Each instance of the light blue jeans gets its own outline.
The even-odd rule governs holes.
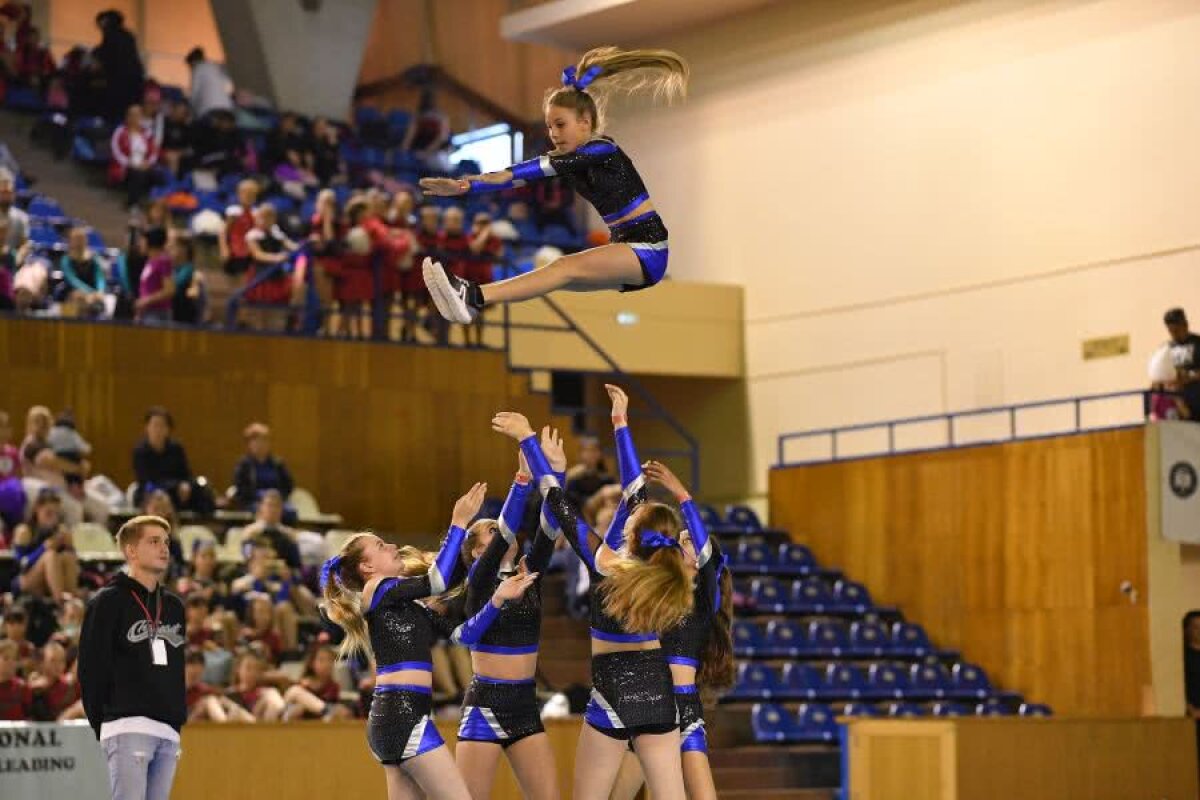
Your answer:
[[[144,734],[121,734],[101,742],[107,760],[112,800],[169,800],[172,784],[180,753],[180,743]]]

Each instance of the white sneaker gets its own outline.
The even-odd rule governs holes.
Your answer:
[[[470,283],[451,274],[440,264],[426,257],[422,266],[423,278],[438,311],[446,319],[454,323],[467,324],[473,322],[479,312],[466,301]]]

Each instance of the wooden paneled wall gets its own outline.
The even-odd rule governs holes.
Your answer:
[[[275,452],[287,461],[298,484],[313,491],[326,509],[344,514],[349,525],[403,534],[438,532],[446,527],[454,499],[476,480],[488,480],[491,496],[503,496],[516,466],[515,446],[489,428],[496,410],[511,409],[527,413],[535,425],[548,421],[549,398],[529,392],[527,377],[508,373],[503,353],[343,342],[59,322],[0,320],[0,408],[12,414],[16,439],[22,438],[25,410],[33,404],[74,408],[81,433],[94,445],[93,470],[109,475],[122,487],[132,479],[131,450],[141,436],[145,408],[161,403],[171,410],[195,473],[207,475],[223,491],[244,448],[240,431],[255,419],[272,426]],[[567,420],[558,420],[559,427],[569,432]]]
[[[1135,798],[1196,798],[1197,792],[1195,725],[1187,719],[978,719],[967,718],[941,721],[858,720],[850,722],[849,797],[853,800],[1011,800],[1060,800],[1066,798],[1096,800],[1131,800]]]
[[[185,727],[181,746],[183,751],[172,794],[173,800],[259,800],[266,798],[370,798],[386,796],[384,771],[372,757],[366,744],[365,721],[298,724],[192,724]],[[546,727],[555,758],[555,767],[564,799],[570,796],[571,778],[580,723],[579,719],[547,720]],[[518,800],[523,797],[505,758],[501,760],[491,796],[494,800]],[[458,722],[439,722],[437,727],[448,744],[453,747]]]
[[[994,681],[1067,714],[1136,714],[1141,712],[1144,688],[1150,683],[1145,545],[1146,501],[1143,480],[1143,430],[1132,429],[999,445],[773,470],[770,477],[771,522],[812,547],[819,560],[867,584],[879,604],[895,604],[911,619],[924,625],[940,647],[960,649],[964,657],[985,666]],[[1125,579],[1141,592],[1136,605],[1118,588]]]
[[[378,0],[375,20],[361,61],[360,84],[391,77],[417,63],[437,63],[453,76],[501,106],[529,120],[541,120],[543,91],[558,84],[562,68],[576,56],[553,47],[505,41],[500,36],[500,19],[512,9],[506,0]],[[489,124],[495,121],[472,116],[471,111],[452,97],[439,96],[439,105],[450,117],[456,131]],[[368,101],[380,107],[416,108],[417,92],[398,89]],[[426,36],[426,29],[432,29],[432,37]]]

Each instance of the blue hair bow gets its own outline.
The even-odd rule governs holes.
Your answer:
[[[681,546],[677,540],[667,536],[657,531],[652,530],[642,531],[640,538],[640,543],[643,548],[653,550],[672,547],[678,548]]]
[[[565,86],[571,86],[579,91],[584,91],[601,73],[603,69],[599,66],[595,66],[591,67],[584,72],[582,76],[577,76],[577,70],[576,66],[572,65],[564,69],[562,75],[562,84]]]
[[[343,559],[342,555],[335,555],[323,563],[319,575],[319,587],[323,593],[330,580],[338,581],[337,573],[342,563]]]

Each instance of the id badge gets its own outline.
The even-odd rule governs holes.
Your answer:
[[[168,661],[167,656],[166,642],[160,638],[156,637],[151,640],[152,658],[153,665],[158,666],[167,666]]]

